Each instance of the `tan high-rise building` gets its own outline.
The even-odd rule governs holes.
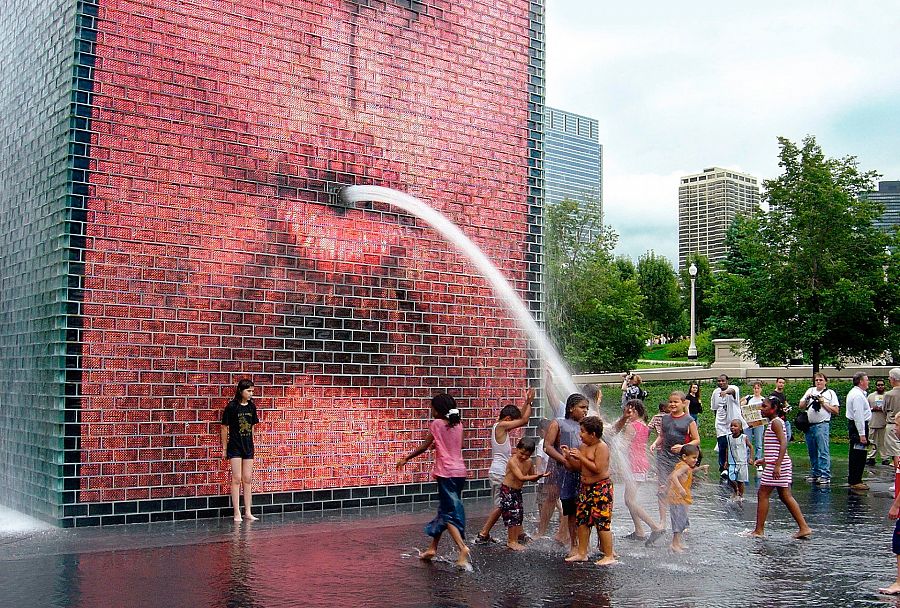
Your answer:
[[[698,253],[708,258],[714,270],[726,256],[726,232],[737,214],[748,215],[756,212],[759,205],[759,187],[757,177],[718,167],[704,169],[702,173],[681,177],[679,189],[679,268],[685,267],[688,254]]]

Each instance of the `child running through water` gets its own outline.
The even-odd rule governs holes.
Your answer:
[[[519,542],[523,533],[524,505],[522,490],[525,481],[536,481],[549,473],[535,473],[531,458],[535,452],[536,442],[533,438],[526,437],[521,439],[517,444],[514,452],[508,460],[506,473],[499,490],[499,501],[502,517],[508,533],[507,546],[513,550],[524,550],[525,546]]]
[[[573,393],[566,399],[564,415],[552,421],[546,433],[544,445],[545,451],[552,460],[550,480],[556,485],[557,490],[556,494],[561,502],[563,515],[560,520],[560,532],[567,528],[570,545],[569,557],[578,553],[575,518],[580,478],[579,471],[563,452],[563,446],[573,449],[581,444],[580,421],[586,416],[588,405],[587,399],[579,393]]]
[[[498,420],[491,428],[491,444],[492,460],[488,475],[491,486],[492,499],[494,506],[482,528],[475,539],[476,543],[494,542],[489,533],[501,516],[500,499],[499,493],[500,487],[507,472],[507,464],[512,452],[509,434],[511,430],[527,425],[529,421],[536,390],[530,387],[526,393],[524,409],[520,410],[517,406],[510,404],[503,407],[498,416]]]
[[[764,440],[764,458],[756,458],[756,464],[765,466],[761,476],[757,507],[756,528],[748,535],[762,538],[769,509],[770,497],[773,490],[777,489],[780,500],[786,505],[800,529],[792,536],[796,539],[805,539],[810,537],[812,532],[805,519],[797,502],[792,495],[790,488],[792,481],[792,462],[786,451],[787,444],[784,424],[779,415],[784,404],[777,398],[765,398],[762,403],[761,412],[764,418],[769,419],[769,424],[765,431]]]
[[[603,423],[599,417],[592,416],[582,419],[580,437],[583,446],[576,448],[562,447],[563,451],[573,468],[581,471],[581,485],[579,490],[576,514],[577,534],[577,553],[566,558],[566,562],[586,561],[592,527],[597,527],[603,557],[595,563],[604,566],[617,563],[613,549],[613,541],[611,529],[611,521],[613,505],[613,485],[609,475],[610,450],[602,439]]]
[[[444,531],[448,531],[459,549],[459,555],[456,563],[461,567],[470,569],[468,548],[465,543],[465,511],[460,497],[465,483],[467,471],[462,456],[462,445],[463,431],[460,412],[453,397],[445,392],[432,397],[431,404],[433,419],[430,424],[428,433],[422,443],[408,455],[399,459],[396,466],[399,471],[407,462],[423,453],[433,446],[435,452],[433,474],[438,486],[439,505],[437,515],[425,528],[425,533],[433,538],[429,549],[419,555],[422,560],[430,560],[435,557],[440,539]]]
[[[676,465],[668,480],[667,495],[673,536],[670,548],[673,552],[682,553],[687,548],[682,544],[683,533],[689,527],[688,508],[692,501],[691,486],[693,478],[693,470],[696,466],[701,453],[698,446],[691,444],[686,444],[680,447],[680,460]]]
[[[637,484],[646,480],[649,467],[649,461],[647,453],[647,447],[649,435],[649,428],[646,422],[646,415],[643,401],[634,399],[627,402],[622,417],[614,424],[614,432],[619,433],[625,438],[630,465],[630,475],[625,474],[625,501],[634,525],[634,531],[626,536],[625,539],[644,541],[648,540],[649,536],[644,534],[642,522],[646,523],[652,534],[660,535],[664,532],[664,528],[656,522],[652,520],[637,500]]]
[[[657,478],[659,486],[658,495],[660,522],[660,527],[664,526],[668,504],[668,486],[670,477],[675,467],[679,462],[682,447],[686,444],[699,446],[700,441],[696,422],[687,412],[689,402],[682,391],[674,391],[670,394],[668,402],[670,413],[662,418],[661,432],[650,449],[657,453]],[[644,544],[651,547],[662,533],[653,532]]]
[[[744,486],[749,480],[749,469],[748,462],[755,461],[755,449],[748,436],[743,433],[742,422],[738,419],[733,419],[730,424],[731,434],[727,436],[727,442],[728,450],[726,454],[726,463],[728,474],[728,481],[733,491],[732,499],[742,500],[744,495]]]

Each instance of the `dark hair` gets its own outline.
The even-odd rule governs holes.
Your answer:
[[[646,421],[646,410],[644,404],[641,400],[637,399],[630,399],[625,404],[625,408],[631,408],[637,412],[638,417]]]
[[[579,393],[570,394],[566,401],[565,408],[565,418],[567,419],[571,417],[571,414],[576,405],[582,402],[586,402],[587,398],[583,395]]]
[[[242,392],[245,390],[255,386],[251,379],[241,379],[238,383],[236,388],[235,395],[234,399],[240,403],[242,396]]]
[[[536,446],[536,440],[531,437],[522,437],[518,442],[516,446],[517,450],[518,449],[524,450],[530,453],[534,453]]]
[[[500,421],[504,418],[508,417],[513,420],[519,420],[522,416],[521,410],[515,405],[510,404],[503,407],[500,412],[498,418]]]
[[[701,455],[701,451],[698,445],[691,444],[683,444],[679,453],[680,457],[694,455],[698,456],[698,460]]]
[[[446,393],[440,393],[432,397],[431,401],[431,405],[437,414],[439,418],[446,420],[448,422],[448,426],[452,427],[460,422],[461,417],[454,398],[450,395]]]
[[[600,394],[600,387],[596,384],[584,384],[581,388],[584,395],[591,401],[597,402],[597,398]]]
[[[784,402],[777,396],[772,396],[763,398],[762,405],[769,405],[775,408],[776,417],[784,417],[785,413],[784,408]]]
[[[581,427],[587,432],[598,438],[602,438],[603,430],[603,421],[597,416],[587,416],[580,421]]]
[[[687,392],[688,395],[690,395],[690,388],[694,386],[698,387],[697,388],[697,392],[696,395],[697,399],[701,399],[701,384],[697,381],[695,381],[690,383],[689,388]]]
[[[718,379],[722,379],[723,377],[727,382],[729,379],[729,377],[725,374],[720,374],[718,377]]]
[[[865,372],[859,371],[853,374],[852,381],[853,386],[858,386],[862,380],[868,376]]]
[[[658,408],[659,413],[667,412],[668,408],[668,401],[663,401],[659,403]]]

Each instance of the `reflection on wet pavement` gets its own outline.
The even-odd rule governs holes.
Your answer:
[[[449,538],[441,543],[446,558],[430,564],[416,559],[417,549],[428,544],[421,528],[431,514],[430,506],[313,516],[281,516],[235,527],[227,520],[63,530],[36,529],[0,532],[0,595],[3,606],[29,607],[234,606],[283,607],[292,606],[492,606],[501,608],[575,606],[693,607],[758,605],[771,606],[895,606],[894,599],[875,595],[875,588],[891,583],[897,565],[890,549],[892,522],[887,520],[892,478],[890,467],[872,468],[871,491],[860,496],[843,487],[811,488],[803,480],[803,463],[797,463],[794,492],[815,533],[810,541],[793,541],[794,524],[783,505],[773,499],[765,540],[746,539],[737,534],[752,526],[755,513],[753,491],[741,505],[727,501],[728,490],[707,479],[696,488],[686,556],[669,555],[662,540],[655,549],[622,538],[632,529],[619,495],[613,525],[620,564],[610,568],[562,563],[563,549],[545,538],[533,541],[526,552],[512,553],[499,544],[472,547],[474,571],[466,574],[453,565]],[[483,501],[467,503],[471,539],[490,505]],[[641,487],[641,500],[652,507],[653,486]],[[845,476],[836,462],[835,480]]]

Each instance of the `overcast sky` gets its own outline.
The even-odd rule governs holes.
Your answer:
[[[604,219],[620,236],[617,252],[634,258],[651,249],[677,263],[677,190],[679,177],[715,165],[750,173],[761,180],[777,176],[778,135],[797,141],[812,133],[829,157],[857,156],[862,170],[876,169],[886,179],[900,179],[900,1],[832,2],[825,0],[730,2],[644,0],[640,2],[611,2],[607,0],[546,0],[546,102],[551,106],[597,118],[604,152]]]

